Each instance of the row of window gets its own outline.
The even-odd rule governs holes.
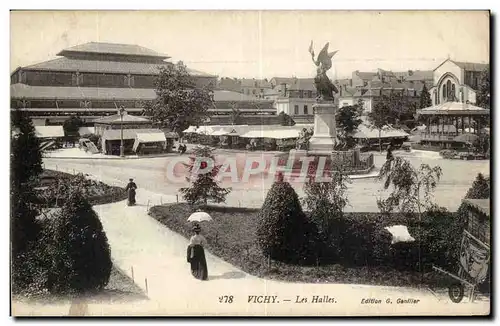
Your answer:
[[[300,114],[299,111],[299,105],[294,105],[294,115],[298,115]],[[303,108],[303,113],[304,115],[308,115],[309,114],[308,109],[308,105],[304,105]]]
[[[89,100],[75,101],[32,101],[24,99],[22,100],[18,100],[12,104],[11,102],[12,107],[19,108],[79,108],[87,109],[94,108],[114,108],[118,106],[141,108],[143,107],[143,101],[105,101],[93,102]]]

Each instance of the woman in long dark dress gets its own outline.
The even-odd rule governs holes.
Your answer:
[[[208,280],[208,272],[206,260],[204,250],[204,246],[206,246],[207,242],[204,236],[200,234],[201,230],[200,225],[196,224],[193,229],[195,234],[191,237],[189,245],[187,251],[187,260],[191,266],[191,272],[194,277],[200,280]]]
[[[133,181],[132,177],[130,180],[129,178],[129,182],[127,185],[125,190],[128,192],[128,206],[131,206],[136,204],[136,200],[135,198],[137,186]]]

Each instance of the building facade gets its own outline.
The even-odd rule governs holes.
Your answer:
[[[155,81],[161,67],[167,67],[173,63],[166,61],[169,57],[146,48],[135,45],[91,42],[65,49],[58,53],[59,58],[52,60],[16,69],[11,75],[11,109],[28,110],[36,125],[60,124],[71,115],[77,115],[89,125],[94,119],[116,113],[117,108],[123,107],[130,113],[141,113],[144,101],[151,101],[156,97],[155,88]],[[212,75],[194,70],[188,69],[196,87],[207,87],[213,90],[214,106],[208,110],[214,114],[229,114],[231,105],[236,102],[249,109],[251,114],[273,114],[272,102],[253,98],[239,93],[217,90],[217,76]]]
[[[278,114],[283,112],[292,117],[293,117],[296,122],[308,122],[312,121],[314,113],[313,110],[313,106],[316,102],[317,94],[313,78],[292,78],[288,79],[282,78],[274,78],[270,81],[280,82],[280,84],[275,85],[274,89],[276,93],[275,105]]]
[[[488,64],[459,62],[447,59],[433,70],[433,85],[430,92],[433,105],[438,105],[449,101],[474,104],[476,103],[476,94],[479,86],[479,82],[482,71],[487,68]]]

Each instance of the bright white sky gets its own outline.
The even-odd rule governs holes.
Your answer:
[[[90,11],[84,12],[47,11],[43,12],[12,12],[11,17],[11,69],[55,58],[57,53],[64,48],[92,41],[137,44],[171,56],[173,61],[182,60],[191,68],[222,76],[233,77],[261,78],[281,76],[313,77],[314,69],[308,49],[310,40],[314,40],[316,54],[326,42],[330,42],[330,51],[338,50],[331,73],[331,77],[348,78],[354,70],[373,71],[377,68],[391,70],[432,69],[448,57],[458,61],[489,62],[489,17],[487,12],[468,12],[460,11],[438,12],[354,12],[312,11],[151,11],[119,12]]]

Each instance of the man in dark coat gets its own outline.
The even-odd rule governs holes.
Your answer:
[[[136,204],[136,200],[135,198],[137,186],[133,180],[134,179],[130,178],[125,190],[127,191],[128,195],[128,205],[131,206]]]

